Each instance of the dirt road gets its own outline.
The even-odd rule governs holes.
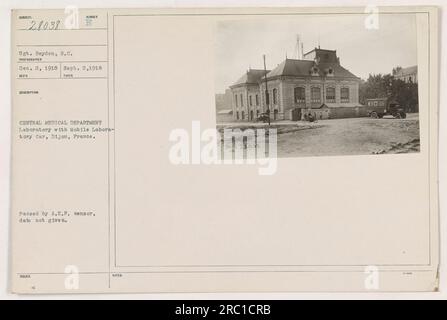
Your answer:
[[[400,119],[386,118],[382,119],[358,118],[323,120],[314,123],[304,122],[274,122],[271,127],[278,130],[278,136],[277,152],[279,157],[319,156],[336,155],[360,155],[393,153],[391,154],[420,152],[419,133],[419,120],[417,114],[410,114],[407,119]],[[224,127],[247,129],[266,128],[263,124],[239,124]]]
[[[338,155],[350,155],[373,154],[420,152],[419,137],[419,121],[417,115],[412,115],[406,119],[379,119],[363,118],[343,119],[325,120],[317,122],[315,128],[286,133],[278,135],[278,157],[307,156]]]

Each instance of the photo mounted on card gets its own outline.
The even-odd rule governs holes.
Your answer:
[[[438,78],[439,74],[438,9],[434,7],[367,7],[324,8],[85,9],[73,7],[50,10],[15,10],[12,14],[12,98],[13,102],[11,290],[16,293],[224,292],[358,291],[437,291],[439,278],[438,156]]]
[[[269,132],[275,131],[275,140],[278,157],[288,157],[345,155],[392,154],[420,152],[418,81],[417,33],[416,14],[388,14],[379,16],[372,11],[371,16],[342,14],[269,17],[222,21],[218,23],[216,38],[216,114],[218,131],[223,133],[225,129],[235,130],[245,137],[243,148],[256,154],[259,145],[256,140],[267,127]]]

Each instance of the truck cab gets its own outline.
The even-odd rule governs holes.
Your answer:
[[[404,108],[401,107],[397,101],[392,100],[388,98],[375,98],[373,99],[367,99],[366,102],[368,116],[372,118],[377,118],[381,119],[385,116],[392,116],[398,119],[402,119],[406,118],[406,113],[404,112]]]

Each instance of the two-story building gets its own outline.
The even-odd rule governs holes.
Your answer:
[[[328,50],[316,48],[304,55],[304,60],[289,59],[285,60],[272,70],[260,70],[250,69],[234,84],[230,86],[232,94],[233,120],[238,121],[254,121],[259,114],[269,110],[271,118],[275,120],[300,120],[311,114],[318,119],[351,117],[360,116],[362,112],[359,102],[359,87],[360,79],[342,66],[335,50]]]

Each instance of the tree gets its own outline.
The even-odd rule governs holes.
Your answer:
[[[418,111],[418,84],[410,82],[408,83],[398,79],[394,79],[393,81],[391,98],[396,101],[407,111]]]
[[[392,73],[393,76],[395,76],[398,72],[402,70],[402,67],[400,66],[396,66],[398,67],[393,68]]]
[[[388,96],[389,88],[389,84],[387,83],[389,79],[386,79],[384,75],[380,74],[370,74],[367,80],[362,82],[360,85],[360,90],[359,94],[360,102],[364,104],[366,99],[379,98]]]
[[[365,104],[367,99],[380,98],[388,98],[396,101],[407,111],[418,111],[418,87],[417,83],[413,83],[411,82],[407,83],[401,80],[394,78],[394,75],[390,74],[370,74],[367,80],[361,82],[359,89],[359,95],[360,103]],[[393,74],[395,74],[400,67],[393,68]]]

